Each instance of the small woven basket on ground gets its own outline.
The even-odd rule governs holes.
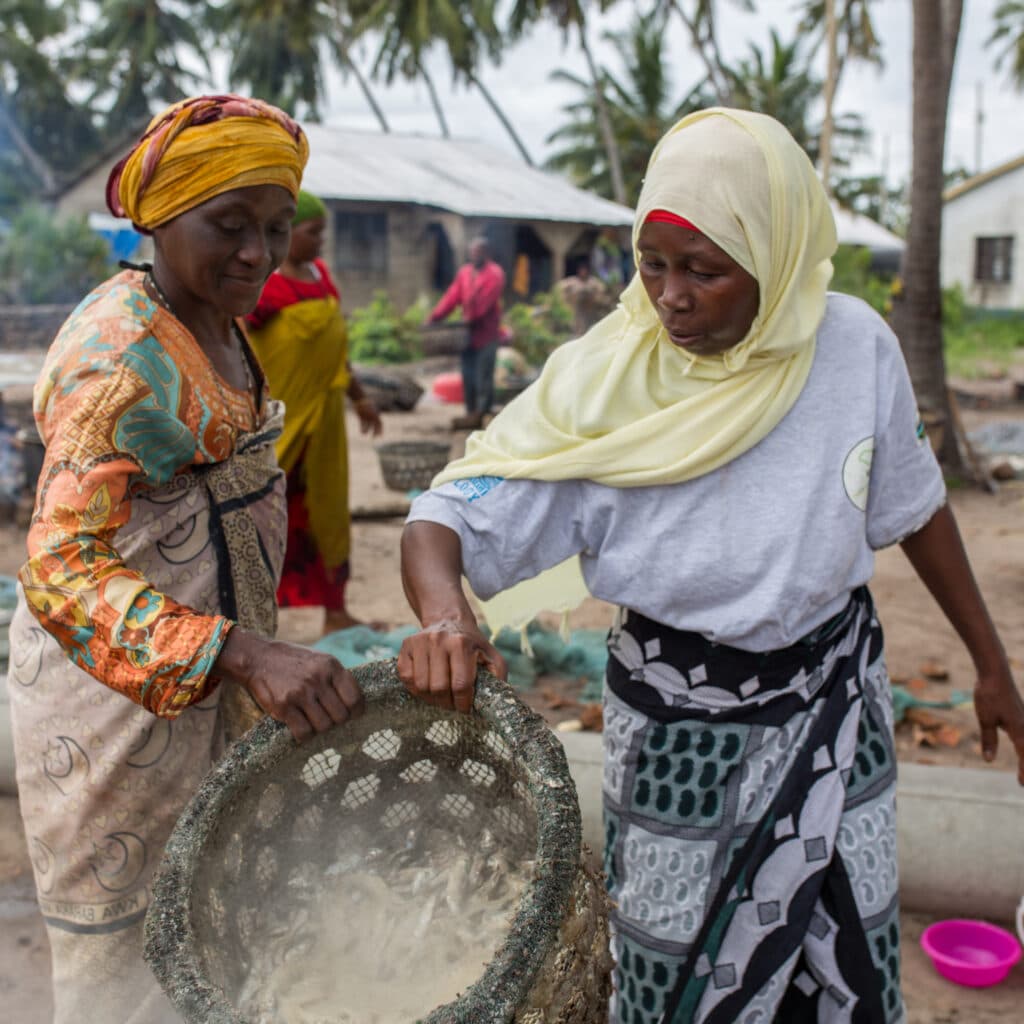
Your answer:
[[[377,445],[377,451],[384,483],[390,489],[403,492],[428,489],[432,480],[448,463],[450,454],[450,444],[445,442],[423,441],[400,441]]]
[[[414,409],[423,393],[423,389],[410,375],[399,372],[390,372],[375,370],[367,370],[360,368],[358,374],[364,393],[373,400],[379,411],[383,412],[400,411],[410,411]]]
[[[436,323],[423,324],[420,329],[420,337],[423,357],[460,355],[469,343],[469,326],[466,322],[444,321]]]
[[[459,997],[441,1007],[423,1006],[414,1019],[427,1024],[593,1024],[606,1020],[610,985],[606,894],[600,880],[582,863],[580,811],[563,749],[544,722],[495,677],[480,673],[473,713],[463,714],[432,707],[405,694],[391,660],[354,670],[368,702],[366,715],[297,746],[284,727],[266,718],[233,748],[208,776],[178,822],[166,848],[146,922],[145,957],[186,1024],[252,1024],[254,1017],[240,1010],[240,993],[263,947],[280,936],[287,923],[325,900],[326,882],[351,869],[355,851],[359,868],[388,863],[381,849],[409,850],[415,828],[441,829],[446,843],[478,845],[485,834],[496,836],[504,855],[534,863],[496,950],[479,949],[480,976]],[[302,970],[311,951],[288,940]],[[343,978],[344,962],[332,968]]]

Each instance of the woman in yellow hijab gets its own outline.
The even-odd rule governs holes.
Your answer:
[[[46,449],[11,636],[10,694],[20,803],[52,953],[55,1020],[159,1024],[179,1020],[141,957],[149,887],[171,827],[228,738],[230,695],[247,694],[301,740],[359,712],[362,698],[351,675],[331,657],[275,641],[275,589],[284,546],[284,479],[273,454],[282,418],[240,328],[238,319],[253,310],[267,277],[285,256],[308,144],[299,126],[274,106],[234,95],[187,99],[161,113],[109,178],[108,205],[154,238],[154,263],[124,270],[87,295],[58,333],[35,388],[35,416]]]
[[[288,538],[278,597],[281,606],[325,606],[327,630],[339,630],[360,624],[347,610],[345,597],[350,551],[349,478],[345,410],[346,397],[352,401],[364,433],[380,434],[382,425],[379,413],[349,365],[346,321],[341,312],[339,291],[321,255],[328,210],[319,198],[304,190],[299,193],[288,256],[268,280],[256,309],[247,317],[252,342],[268,377],[271,392],[286,408],[284,431],[277,444],[278,461],[288,478]]]
[[[524,626],[542,607],[567,612],[589,594],[618,606],[609,638],[604,711],[605,870],[611,895],[615,973],[610,1019],[617,1024],[727,1024],[744,1020],[901,1021],[892,711],[881,633],[868,589],[875,549],[898,542],[969,648],[979,672],[975,702],[988,757],[1001,727],[1016,745],[1024,783],[1024,708],[963,550],[935,458],[924,439],[899,344],[884,322],[859,300],[827,291],[836,237],[827,198],[809,160],[782,126],[767,116],[718,108],[689,115],[668,132],[652,154],[636,213],[634,244],[637,272],[614,313],[551,356],[538,382],[510,404],[414,504],[403,538],[403,580],[424,630],[406,640],[397,667],[408,689],[434,704],[468,710],[478,663],[504,675],[504,661],[482,633],[459,579],[465,574],[491,627]]]

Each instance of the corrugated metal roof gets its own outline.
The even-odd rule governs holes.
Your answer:
[[[905,246],[904,240],[869,217],[841,207],[835,202],[831,202],[839,243],[865,247],[875,251],[902,251]]]
[[[634,211],[576,187],[556,174],[530,167],[516,157],[487,143],[472,140],[403,134],[362,132],[317,124],[304,125],[310,144],[310,157],[303,178],[303,186],[325,199],[415,203],[443,209],[468,217],[486,217],[578,223],[605,226],[631,226]]]

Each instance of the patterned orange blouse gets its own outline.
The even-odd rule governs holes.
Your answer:
[[[231,623],[222,616],[200,614],[158,591],[120,558],[115,543],[116,534],[129,520],[132,493],[166,484],[188,467],[223,461],[233,453],[237,436],[256,427],[259,411],[252,395],[226,385],[189,331],[174,316],[147,297],[139,271],[125,271],[104,283],[82,301],[63,326],[49,352],[34,393],[34,413],[46,450],[28,542],[28,560],[19,573],[30,610],[77,666],[154,713],[170,718],[207,695],[213,685],[209,675]]]

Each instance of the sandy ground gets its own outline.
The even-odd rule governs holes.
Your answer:
[[[898,549],[881,553],[872,587],[886,633],[889,667],[894,679],[915,680],[915,692],[928,699],[942,699],[953,688],[970,690],[973,682],[970,660]],[[42,1024],[50,1020],[49,957],[44,928],[35,906],[29,864],[15,798],[0,798],[0,993],[1,1017],[15,1024]],[[405,496],[384,487],[374,446],[359,434],[352,419],[353,578],[350,587],[350,608],[359,617],[400,625],[414,622],[401,590],[397,554]],[[955,490],[950,495],[972,562],[1020,679],[1024,664],[1024,548],[1024,484],[1009,483],[993,496],[970,490]],[[930,918],[909,914],[903,916],[902,954],[904,987],[909,1024],[999,1024],[1020,1019],[1024,990],[1024,966],[1018,965],[1004,984],[983,991],[958,987],[939,977],[919,947],[919,937]],[[970,708],[935,713],[958,733],[943,733],[948,745],[922,743],[937,730],[905,724],[896,735],[902,760],[981,767],[977,731]],[[412,414],[385,413],[385,440],[424,438],[451,440],[453,457],[460,454],[465,435],[450,433],[448,422],[457,409],[430,401],[428,395]],[[13,573],[23,556],[23,531],[0,526],[0,573]],[[571,618],[574,628],[605,627],[612,609],[597,601],[589,601]],[[1020,417],[1021,407],[964,412],[969,426],[987,416]],[[993,770],[1009,770],[1012,764],[1011,752],[1004,741]],[[536,693],[527,698],[554,720],[571,712],[544,709],[545,701]],[[933,674],[937,665],[946,673],[944,680],[924,679],[924,668]]]

